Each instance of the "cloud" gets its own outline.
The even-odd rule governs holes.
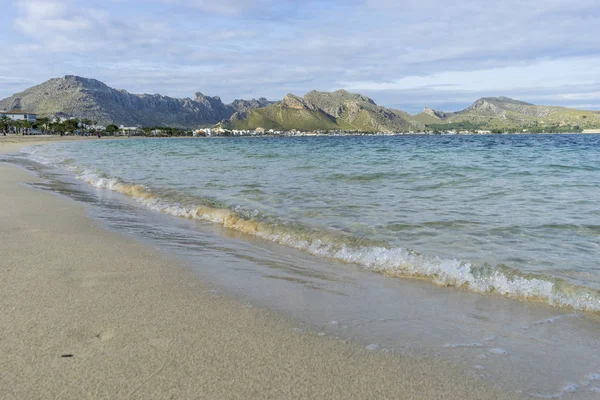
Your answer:
[[[457,71],[441,72],[423,76],[407,76],[395,81],[387,82],[357,82],[347,83],[342,86],[349,90],[361,90],[380,91],[428,88],[440,91],[451,90],[478,91],[478,90],[497,91],[533,88],[560,87],[567,85],[591,85],[600,82],[597,72],[600,67],[600,57],[594,57],[573,58],[558,60],[545,60],[532,64],[466,71]]]
[[[193,8],[206,12],[227,15],[236,15],[253,8],[260,7],[261,3],[265,3],[260,1],[246,0],[221,0],[217,1],[211,0],[165,0],[165,4],[182,7]]]
[[[343,87],[365,92],[381,104],[417,109],[423,106],[468,104],[482,93],[489,95],[513,93],[533,101],[600,103],[595,86],[600,50],[600,4],[595,0],[506,0],[502,2],[423,0],[307,0],[300,3],[294,0],[131,0],[86,0],[18,0],[8,15],[14,22],[0,27],[0,45],[14,44],[14,56],[9,64],[0,60],[0,76],[11,76],[15,71],[36,81],[67,73],[93,77],[127,90],[189,97],[196,91],[221,95],[226,100],[244,96],[279,98],[288,92],[302,94],[312,89],[331,90]],[[0,95],[8,95],[18,84],[0,83]],[[582,100],[569,99],[568,95],[578,95]]]

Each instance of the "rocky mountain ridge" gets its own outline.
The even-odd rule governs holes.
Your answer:
[[[320,92],[312,90],[302,97],[291,94],[286,95],[280,103],[261,108],[250,110],[243,114],[235,114],[228,120],[223,122],[224,127],[232,129],[254,129],[258,127],[287,130],[291,129],[308,130],[339,130],[373,132],[390,132],[421,129],[425,126],[420,122],[411,120],[408,114],[398,110],[389,109],[377,105],[373,100],[366,96],[341,90],[333,92]]]
[[[111,123],[128,126],[164,126],[187,129],[219,125],[231,129],[254,129],[259,127],[280,130],[339,130],[369,132],[401,132],[437,129],[517,129],[540,126],[594,128],[600,127],[600,112],[579,110],[555,106],[540,106],[506,97],[482,97],[465,109],[454,112],[446,112],[425,107],[421,113],[414,115],[401,111],[377,105],[374,100],[361,94],[340,90],[329,92],[310,91],[302,97],[288,93],[280,102],[273,102],[263,98],[248,100],[235,99],[231,104],[224,104],[218,96],[207,96],[197,91],[193,98],[174,98],[157,94],[132,94],[124,90],[111,88],[98,80],[68,75],[61,78],[54,78],[0,101],[0,110],[21,109],[36,113],[42,117],[55,116],[93,119],[102,125]]]
[[[230,105],[224,104],[218,96],[210,97],[196,91],[193,99],[187,98],[181,99],[155,94],[132,94],[124,90],[112,88],[97,80],[70,75],[60,78],[54,78],[0,101],[0,110],[22,109],[34,112],[43,117],[55,116],[93,119],[100,124],[113,124],[129,126],[167,126],[179,128],[196,128],[200,126],[210,126],[228,118],[238,110],[246,110],[271,104],[266,99],[236,100]]]

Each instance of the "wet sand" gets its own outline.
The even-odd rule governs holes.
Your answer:
[[[340,398],[474,399],[514,397],[440,359],[374,352],[308,331],[298,332],[293,321],[219,295],[184,267],[150,247],[103,229],[85,214],[83,206],[70,200],[22,185],[38,179],[15,167],[0,164],[0,299],[3,311],[0,315],[0,397],[4,399],[41,398]],[[13,151],[30,138],[9,144],[0,138],[0,151]]]

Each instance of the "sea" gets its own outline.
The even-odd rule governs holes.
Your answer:
[[[341,340],[359,341],[369,350],[442,357],[458,362],[478,376],[524,396],[547,398],[600,398],[600,135],[433,135],[322,137],[165,138],[62,142],[29,147],[0,160],[18,164],[45,179],[35,186],[87,203],[89,213],[108,228],[140,239],[185,261],[198,275],[214,285],[215,295],[237,296],[244,304],[271,309],[291,317],[302,330]]]

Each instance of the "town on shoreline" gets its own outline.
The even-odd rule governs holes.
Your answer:
[[[61,119],[60,117],[50,118],[45,117],[37,118],[36,114],[20,111],[0,111],[0,135],[47,135],[70,136],[105,136],[184,137],[252,137],[261,136],[284,137],[352,136],[392,136],[415,135],[478,135],[501,134],[537,134],[560,133],[577,133],[600,134],[600,129],[582,129],[568,126],[558,127],[543,127],[536,129],[531,127],[520,129],[444,129],[434,128],[417,131],[395,132],[372,132],[341,130],[301,130],[297,129],[281,130],[259,128],[246,130],[226,129],[219,124],[215,127],[194,129],[183,129],[168,127],[118,126],[114,124],[102,125],[91,119],[79,119],[75,118]]]

